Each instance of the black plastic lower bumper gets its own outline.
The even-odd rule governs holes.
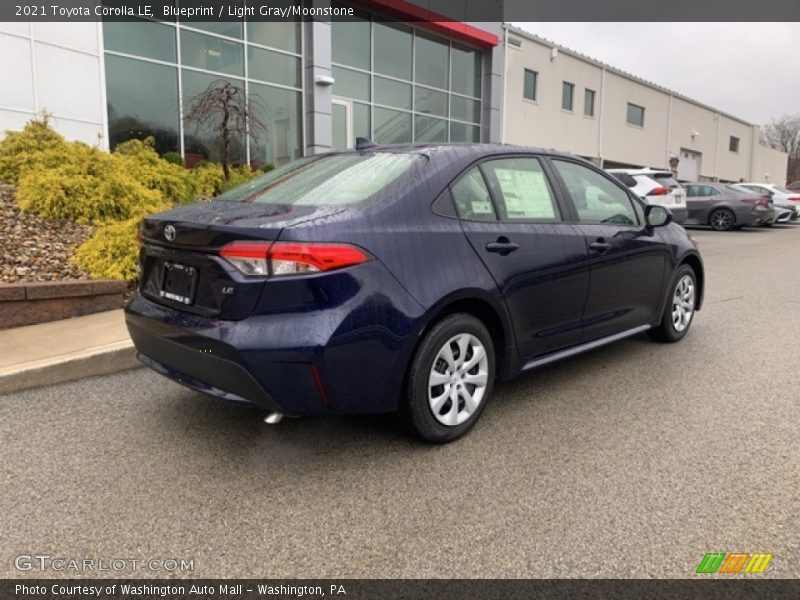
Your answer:
[[[157,324],[157,331],[152,329],[153,322],[146,318],[127,314],[127,324],[129,332],[142,362],[147,366],[175,381],[191,388],[229,401],[251,403],[267,410],[279,412],[285,412],[243,366],[228,358],[197,349],[196,336],[191,336],[193,344],[187,344],[180,341],[187,334],[181,330],[162,323]]]

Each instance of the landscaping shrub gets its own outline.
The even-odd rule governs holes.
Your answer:
[[[51,150],[62,151],[68,144],[62,136],[49,127],[47,117],[30,120],[21,131],[13,132],[6,132],[5,136],[0,143],[0,180],[16,183],[19,179],[21,171],[32,162],[39,152]]]
[[[230,170],[231,177],[229,182],[225,183],[223,169],[220,164],[203,162],[196,165],[191,171],[192,176],[195,188],[198,198],[203,198],[208,199],[220,194],[225,191],[239,185],[260,174],[259,171],[253,171],[247,166],[232,167]]]
[[[183,167],[184,165],[184,161],[180,154],[176,152],[166,152],[160,157],[170,163]]]
[[[231,168],[231,180],[225,183],[222,165],[205,162],[192,170],[185,169],[179,156],[169,153],[162,158],[155,151],[153,139],[131,140],[118,145],[111,154],[80,142],[67,142],[49,127],[47,119],[30,121],[21,132],[8,133],[0,144],[0,177],[17,183],[17,200],[22,210],[31,212],[45,218],[70,220],[99,226],[93,237],[79,247],[72,260],[81,269],[98,278],[111,278],[135,281],[137,274],[138,246],[135,240],[136,230],[142,217],[167,209],[174,205],[212,197],[261,174],[245,166]]]
[[[49,149],[35,154],[20,176],[17,191],[17,201],[22,209],[46,218],[59,219],[68,219],[81,223],[95,224],[117,220],[124,220],[167,208],[171,203],[159,189],[152,189],[154,177],[148,167],[132,159],[123,159],[84,144],[75,142],[66,145],[64,149]]]
[[[114,150],[113,155],[122,158],[127,161],[126,165],[119,165],[123,168],[128,168],[134,176],[150,189],[156,190],[162,193],[165,201],[172,203],[186,203],[194,201],[196,196],[196,190],[191,176],[183,166],[179,166],[162,159],[155,150],[153,137],[145,140],[133,139],[118,145]]]
[[[139,249],[136,239],[136,234],[140,221],[139,216],[126,220],[105,225],[96,231],[92,238],[85,242],[77,249],[72,261],[80,269],[87,272],[94,278],[122,279],[132,283],[137,279],[138,271],[138,257]]]

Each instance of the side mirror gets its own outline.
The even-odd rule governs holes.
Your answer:
[[[664,226],[668,224],[672,221],[672,213],[666,208],[659,205],[649,205],[645,207],[645,220],[648,227],[652,228]]]

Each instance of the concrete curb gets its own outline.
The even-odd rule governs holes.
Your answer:
[[[98,375],[105,375],[142,366],[136,358],[134,346],[129,339],[81,351],[16,365],[13,370],[0,372],[0,394],[7,394],[24,390],[57,384]]]

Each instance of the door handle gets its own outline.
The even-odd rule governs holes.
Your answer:
[[[591,251],[597,254],[604,254],[610,250],[611,250],[613,246],[602,238],[598,238],[597,240],[589,244],[589,247]]]
[[[504,256],[519,249],[519,243],[511,242],[508,238],[501,236],[494,242],[490,242],[486,244],[486,251],[497,253]]]

